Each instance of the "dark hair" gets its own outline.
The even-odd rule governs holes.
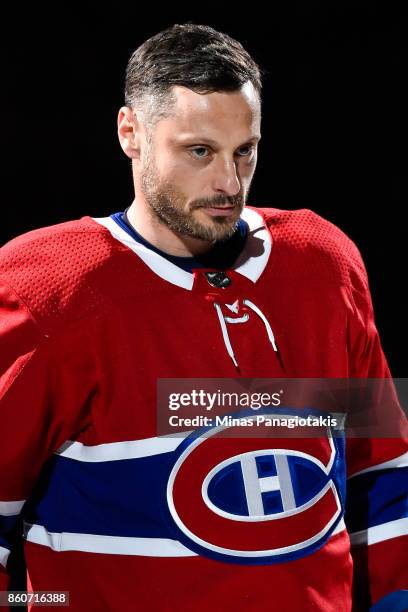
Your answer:
[[[205,25],[177,24],[160,32],[147,40],[133,52],[129,60],[126,71],[125,96],[125,104],[130,107],[136,107],[150,99],[154,104],[154,116],[162,116],[169,103],[169,91],[172,86],[184,86],[198,93],[208,93],[218,91],[235,91],[248,81],[252,83],[259,96],[261,92],[261,70],[241,44],[229,36]]]

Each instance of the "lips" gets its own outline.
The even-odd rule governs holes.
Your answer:
[[[202,210],[205,210],[209,215],[214,216],[228,216],[232,214],[235,210],[236,207],[233,205],[230,205],[226,206],[219,206],[207,207]]]

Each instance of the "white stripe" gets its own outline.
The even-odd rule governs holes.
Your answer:
[[[178,541],[164,538],[147,538],[104,536],[92,534],[62,533],[54,533],[46,531],[44,527],[37,525],[32,525],[25,523],[25,539],[30,542],[46,546],[58,552],[69,551],[76,551],[96,553],[156,557],[192,557],[197,555]],[[342,519],[333,532],[331,537],[345,530],[344,520]],[[2,561],[1,553],[4,552],[4,566],[8,557],[9,551],[0,547],[0,560]]]
[[[265,226],[262,216],[257,212],[249,208],[245,207],[240,217],[249,224],[249,234],[243,250],[239,256],[233,268],[237,272],[255,282],[259,279],[267,264],[271,253],[272,245],[272,240],[270,232]]]
[[[287,456],[279,454],[275,456],[275,461],[277,474],[279,481],[282,502],[284,511],[292,510],[296,508],[296,504],[291,476]]]
[[[245,493],[249,516],[260,517],[265,514],[263,504],[260,485],[255,458],[248,453],[247,453],[240,457],[241,471],[244,484]]]
[[[276,491],[280,491],[280,484],[278,476],[270,476],[268,477],[263,477],[259,478],[259,485],[261,493]]]
[[[189,557],[197,555],[178,541],[164,538],[122,537],[75,533],[49,533],[43,526],[25,524],[25,540],[38,544],[44,545],[58,552],[67,551],[78,551],[95,553],[155,557]]]
[[[394,521],[368,528],[369,529],[351,533],[349,534],[351,543],[354,545],[365,544],[373,544],[390,539],[408,534],[408,518],[403,518]]]
[[[79,442],[71,441],[65,442],[55,453],[63,457],[85,462],[100,462],[139,458],[156,455],[173,451],[178,447],[186,433],[185,432],[177,437],[156,437],[133,441],[128,441],[102,444],[93,446],[87,446]]]
[[[408,467],[408,450],[406,453],[393,459],[364,469],[353,474],[348,478],[352,478],[356,476],[378,470],[385,469],[393,468]]]
[[[8,557],[10,553],[10,552],[7,548],[0,546],[0,564],[6,567]]]
[[[21,500],[19,501],[0,501],[0,515],[5,516],[11,516],[19,514],[26,500]]]

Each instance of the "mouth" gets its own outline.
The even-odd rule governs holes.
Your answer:
[[[228,204],[229,205],[206,207],[202,209],[209,214],[211,216],[224,216],[226,217],[232,215],[235,211],[237,206]]]

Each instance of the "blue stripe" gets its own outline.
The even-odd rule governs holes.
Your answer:
[[[408,590],[400,590],[389,594],[383,598],[373,606],[370,608],[370,612],[406,612],[408,609]]]
[[[48,461],[30,498],[24,506],[23,515],[26,522],[44,526],[50,532],[59,533],[63,532],[80,533],[125,537],[140,537],[180,539],[180,533],[171,515],[166,498],[168,479],[171,471],[181,451],[181,446],[175,451],[146,457],[112,461],[94,462],[85,462],[55,455]],[[343,508],[344,486],[344,440],[336,436],[334,440],[338,453],[331,471],[331,475],[339,492]],[[197,438],[198,432],[194,432],[193,440]],[[187,490],[185,503],[189,504]]]
[[[96,463],[82,462],[56,455],[48,462],[39,484],[24,509],[24,518],[27,522],[42,524],[49,532],[68,532],[111,535],[129,537],[171,537],[161,514],[166,506],[166,486],[172,463],[173,453],[164,453],[159,455],[140,458]]]
[[[18,522],[20,516],[19,514],[17,515],[6,516],[0,515],[0,534],[5,534],[12,530]]]
[[[11,543],[18,538],[17,532],[18,533],[17,529],[21,526],[20,515],[4,516],[0,515],[0,546],[1,546],[10,550]]]
[[[408,516],[408,470],[404,468],[396,468],[374,472],[370,472],[350,479],[347,484],[347,503],[345,519],[350,532],[360,531],[378,525],[403,518]]]
[[[11,549],[11,546],[10,541],[9,541],[5,538],[1,536],[0,537],[0,546],[5,548],[9,550]]]
[[[20,537],[21,529],[21,515],[14,515],[10,516],[0,516],[0,546],[10,549],[12,543]]]

